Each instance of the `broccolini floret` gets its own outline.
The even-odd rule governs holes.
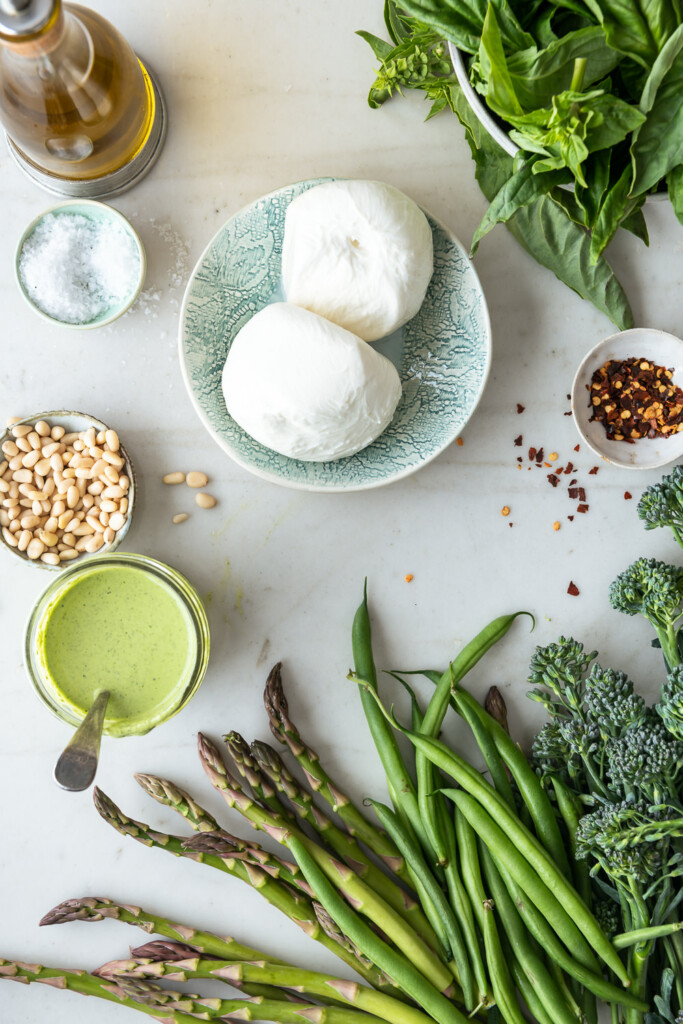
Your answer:
[[[534,762],[539,772],[542,777],[558,777],[564,781],[571,779],[576,781],[580,780],[582,773],[582,762],[572,749],[562,733],[561,724],[558,720],[553,719],[544,725],[533,741],[532,753]]]
[[[652,822],[658,826],[660,818],[645,801],[626,800],[611,804],[607,802],[580,820],[576,835],[576,858],[590,858],[603,868],[611,879],[631,894],[635,885],[641,895],[664,883],[668,877],[666,861],[669,849],[668,843],[643,841],[642,834]]]
[[[670,669],[681,663],[678,647],[678,631],[683,619],[683,567],[671,565],[654,559],[640,558],[614,580],[609,589],[610,603],[614,609],[629,615],[642,614],[655,628],[667,665]]]
[[[643,796],[652,803],[658,803],[675,790],[675,781],[680,769],[683,757],[683,744],[670,735],[661,720],[651,710],[646,719],[626,731],[622,737],[609,740],[606,747],[607,772],[612,788],[626,796]]]
[[[597,723],[604,738],[619,736],[627,729],[642,720],[646,711],[646,704],[644,699],[634,692],[634,684],[623,672],[612,669],[603,669],[599,664],[595,664],[585,682],[584,701],[588,715]]]
[[[679,740],[683,741],[683,666],[678,666],[671,671],[662,689],[661,700],[656,706],[656,710],[662,719],[667,730]]]
[[[640,518],[645,524],[645,529],[649,530],[661,527],[668,527],[672,532],[677,542],[683,547],[683,466],[675,466],[669,476],[664,476],[660,482],[647,488],[643,493],[637,507],[637,512]]]
[[[583,644],[571,638],[560,637],[556,643],[552,643],[544,647],[537,647],[531,659],[529,681],[532,685],[545,687],[553,693],[552,697],[541,690],[535,689],[529,693],[530,698],[543,704],[552,715],[564,710],[571,715],[581,710],[583,699],[583,681],[591,662],[597,656],[597,652],[586,653],[583,649]]]

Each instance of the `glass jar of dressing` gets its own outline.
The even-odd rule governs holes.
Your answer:
[[[80,724],[100,689],[111,691],[103,733],[114,736],[141,735],[170,718],[183,708],[199,688],[208,664],[210,640],[207,616],[198,595],[187,579],[172,567],[138,554],[112,554],[93,558],[64,570],[40,597],[30,617],[26,631],[25,650],[27,669],[38,696],[57,717],[74,726]]]

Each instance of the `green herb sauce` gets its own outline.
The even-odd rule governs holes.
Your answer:
[[[144,733],[169,714],[180,702],[191,677],[197,654],[196,637],[191,617],[181,600],[168,585],[142,569],[122,565],[97,567],[76,577],[48,609],[42,621],[37,640],[41,660],[58,700],[84,716],[100,690],[108,688],[111,692],[105,725],[107,733]]]

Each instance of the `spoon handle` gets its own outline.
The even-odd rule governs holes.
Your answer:
[[[88,713],[57,761],[54,771],[54,779],[61,788],[71,791],[81,791],[88,788],[95,776],[102,732],[110,691],[104,690],[98,694]]]

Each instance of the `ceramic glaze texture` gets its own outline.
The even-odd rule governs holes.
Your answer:
[[[281,256],[285,217],[289,203],[302,192],[328,179],[317,179],[290,185],[252,203],[228,221],[204,251],[187,287],[180,330],[180,349],[186,384],[200,417],[216,441],[236,461],[255,474],[286,486],[309,490],[356,490],[379,486],[407,476],[437,456],[459,434],[478,403],[486,381],[490,359],[490,328],[487,308],[478,279],[461,245],[443,226],[428,215],[434,242],[434,273],[421,310],[406,326],[373,346],[393,361],[400,373],[403,394],[391,424],[375,442],[353,456],[328,463],[303,462],[282,456],[258,444],[233,421],[227,412],[221,386],[222,371],[232,340],[247,321],[269,302],[282,299]]]

